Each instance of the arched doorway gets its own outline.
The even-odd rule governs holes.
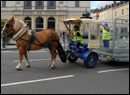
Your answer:
[[[55,30],[55,18],[54,17],[50,17],[49,19],[48,17],[48,29],[52,29]]]
[[[25,24],[26,22],[28,27],[29,25],[29,29],[31,29],[31,18],[30,17],[26,17],[24,20]]]
[[[43,18],[41,17],[37,17],[36,20],[36,30],[37,32],[43,30]]]

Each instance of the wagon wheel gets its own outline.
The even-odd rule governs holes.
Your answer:
[[[95,66],[97,63],[97,56],[96,55],[92,53],[93,54],[90,54],[84,62],[85,67],[87,68],[91,68],[95,67]]]
[[[68,59],[70,62],[75,62],[78,58],[79,57],[69,56]]]

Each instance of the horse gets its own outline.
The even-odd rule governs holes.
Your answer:
[[[60,43],[59,35],[58,35],[56,31],[48,29],[44,30],[36,32],[35,33],[35,38],[33,43],[34,43],[36,44],[31,44],[31,46],[30,50],[39,50],[44,48],[44,46],[40,46],[40,43],[47,43],[49,44],[51,48],[48,47],[49,50],[51,55],[51,60],[48,66],[51,68],[49,69],[54,69],[55,67],[55,61],[57,53],[56,50],[58,51],[60,57],[62,62],[65,62],[66,60],[65,54],[63,54],[63,49]],[[28,68],[30,67],[30,63],[28,58],[27,55],[27,51],[29,47],[29,42],[30,38],[27,32],[25,32],[23,36],[21,37],[25,39],[26,40],[24,40],[20,38],[16,41],[16,47],[18,48],[19,52],[19,62],[17,66],[14,68],[17,70],[22,70],[22,66],[21,61],[22,63],[23,56],[25,56],[26,62],[26,66],[24,66]],[[14,18],[14,16],[8,20],[4,26],[3,30],[2,31],[2,36],[6,36],[12,32],[15,36],[18,32],[19,31],[24,27],[22,26],[26,26],[26,24],[22,21]],[[52,40],[57,40],[55,41]],[[28,30],[30,30],[29,28]],[[37,37],[37,41],[36,39]],[[50,42],[51,41],[53,42]]]

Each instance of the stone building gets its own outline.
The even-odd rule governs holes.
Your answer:
[[[106,5],[103,9],[102,6],[99,14],[99,20],[103,20],[112,19],[113,20],[115,18],[125,19],[129,19],[129,1],[121,1],[117,3],[116,1],[112,1],[114,2],[110,5]]]
[[[63,19],[74,18],[80,18],[82,16],[82,12],[86,10],[90,11],[90,1],[1,1],[1,19],[7,20],[13,16],[17,19],[21,20],[25,22],[28,22],[28,26],[32,29],[37,31],[45,29],[53,29],[58,32],[60,31],[62,32],[66,30],[65,27],[62,22]]]
[[[109,23],[108,24],[108,25],[111,29],[113,27],[113,23],[115,18],[121,19],[125,19],[129,19],[129,1],[119,1],[121,2],[112,1],[114,2],[110,5],[106,5],[103,9],[101,6],[101,9],[99,13],[99,19],[100,21],[111,22]],[[121,32],[128,31],[129,31],[129,26],[127,25],[128,26],[123,26],[117,27],[117,29],[120,28],[121,30]],[[120,20],[119,19],[118,23],[122,23],[122,21]],[[124,21],[124,23],[128,23],[130,22],[125,22],[125,20]]]

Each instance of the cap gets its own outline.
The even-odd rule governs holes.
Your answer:
[[[107,23],[103,24],[108,26],[108,24]]]

